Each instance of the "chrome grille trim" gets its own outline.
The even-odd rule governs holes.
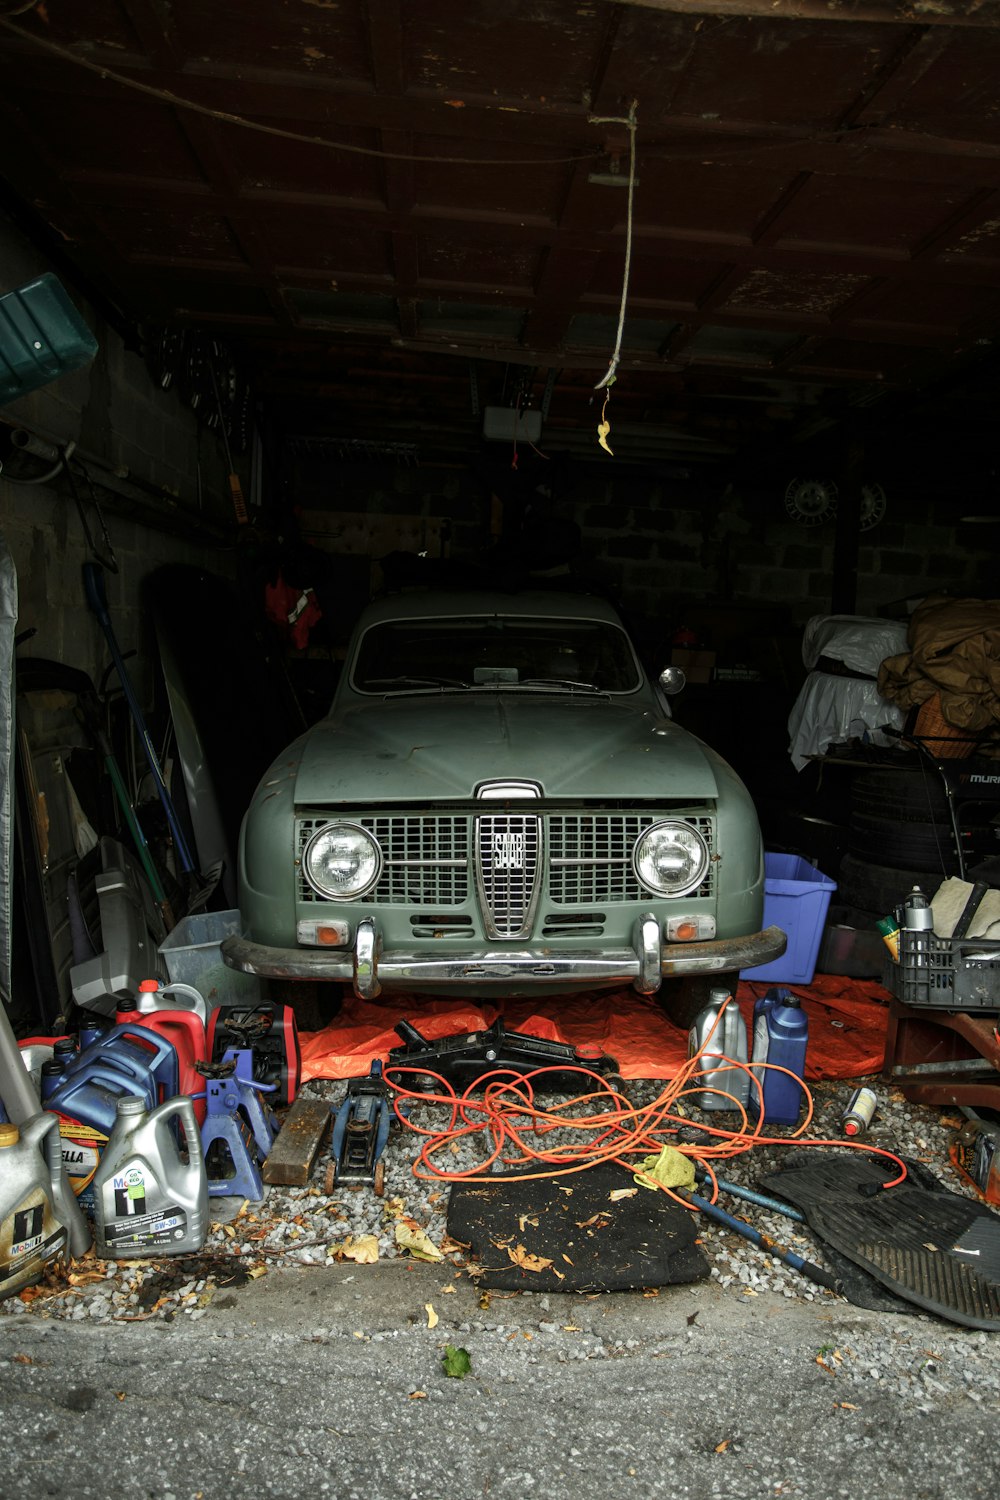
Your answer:
[[[530,936],[539,894],[541,862],[541,819],[534,814],[504,812],[478,815],[475,820],[475,877],[486,934],[489,938],[510,939]]]
[[[417,910],[446,909],[465,905],[472,895],[473,873],[490,937],[520,937],[529,935],[542,884],[543,840],[547,843],[547,898],[555,907],[570,906],[595,910],[611,904],[638,903],[650,898],[631,867],[632,844],[643,830],[666,817],[688,822],[698,830],[710,851],[710,862],[704,882],[684,899],[711,897],[715,894],[715,829],[712,815],[656,811],[647,813],[554,813],[547,815],[507,811],[492,813],[350,815],[350,819],[377,838],[385,856],[382,874],[376,887],[365,896],[366,903],[405,905]],[[531,824],[532,868],[530,878],[494,883],[490,854],[483,865],[481,842],[483,824],[497,824],[496,832],[518,833]],[[317,829],[339,819],[329,815],[298,818],[296,831],[297,899],[304,903],[322,902],[305,879],[301,863],[306,844]]]

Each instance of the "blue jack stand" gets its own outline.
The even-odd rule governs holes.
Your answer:
[[[331,1162],[327,1177],[327,1193],[332,1192],[335,1185],[370,1185],[378,1197],[384,1193],[384,1163],[382,1155],[393,1122],[389,1088],[384,1078],[381,1060],[376,1059],[371,1063],[370,1074],[348,1079],[346,1097],[335,1113],[331,1141]]]
[[[276,1132],[273,1116],[261,1097],[263,1091],[271,1092],[274,1086],[257,1084],[252,1081],[252,1055],[250,1051],[232,1049],[226,1052],[222,1062],[206,1067],[206,1116],[201,1128],[203,1149],[208,1163],[210,1147],[219,1142],[227,1149],[233,1175],[208,1178],[209,1197],[241,1195],[251,1202],[261,1202],[265,1196],[259,1164],[268,1154]]]

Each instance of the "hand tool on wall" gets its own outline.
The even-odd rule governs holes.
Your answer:
[[[167,786],[137,697],[125,666],[108,611],[103,572],[99,565],[85,561],[83,568],[85,590],[88,604],[100,623],[134,723],[171,833],[178,861],[184,874],[188,876],[196,875],[196,868]]]
[[[240,480],[234,466],[225,415],[222,404],[214,361],[216,347],[213,343],[208,353],[207,362],[214,397],[218,413],[219,427],[222,438],[228,470],[228,477],[236,520],[239,525],[247,525],[249,520]]]
[[[153,863],[146,838],[137,817],[108,737],[101,723],[96,701],[83,694],[79,701],[79,712],[87,731],[104,760],[106,770],[124,821],[131,836],[154,899],[159,907],[167,929],[171,930],[175,924],[175,919],[163,885]]]

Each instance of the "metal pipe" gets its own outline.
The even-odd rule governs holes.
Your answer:
[[[693,1192],[689,1191],[684,1194],[694,1206],[711,1218],[755,1244],[817,1284],[835,1292],[840,1292],[840,1284],[836,1278],[821,1267],[776,1242],[744,1221],[731,1215]]]

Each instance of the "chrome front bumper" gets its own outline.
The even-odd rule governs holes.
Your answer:
[[[495,950],[483,949],[440,955],[400,949],[384,953],[375,920],[367,916],[359,922],[353,951],[270,947],[234,935],[222,942],[222,956],[229,967],[264,978],[349,982],[360,999],[374,998],[384,990],[455,988],[472,985],[501,989],[515,982],[583,989],[611,983],[630,984],[641,994],[655,994],[664,978],[736,971],[769,963],[784,953],[788,939],[780,928],[773,926],[743,937],[697,942],[662,944],[658,920],[649,913],[635,920],[632,946],[599,951],[559,950],[543,947]]]

